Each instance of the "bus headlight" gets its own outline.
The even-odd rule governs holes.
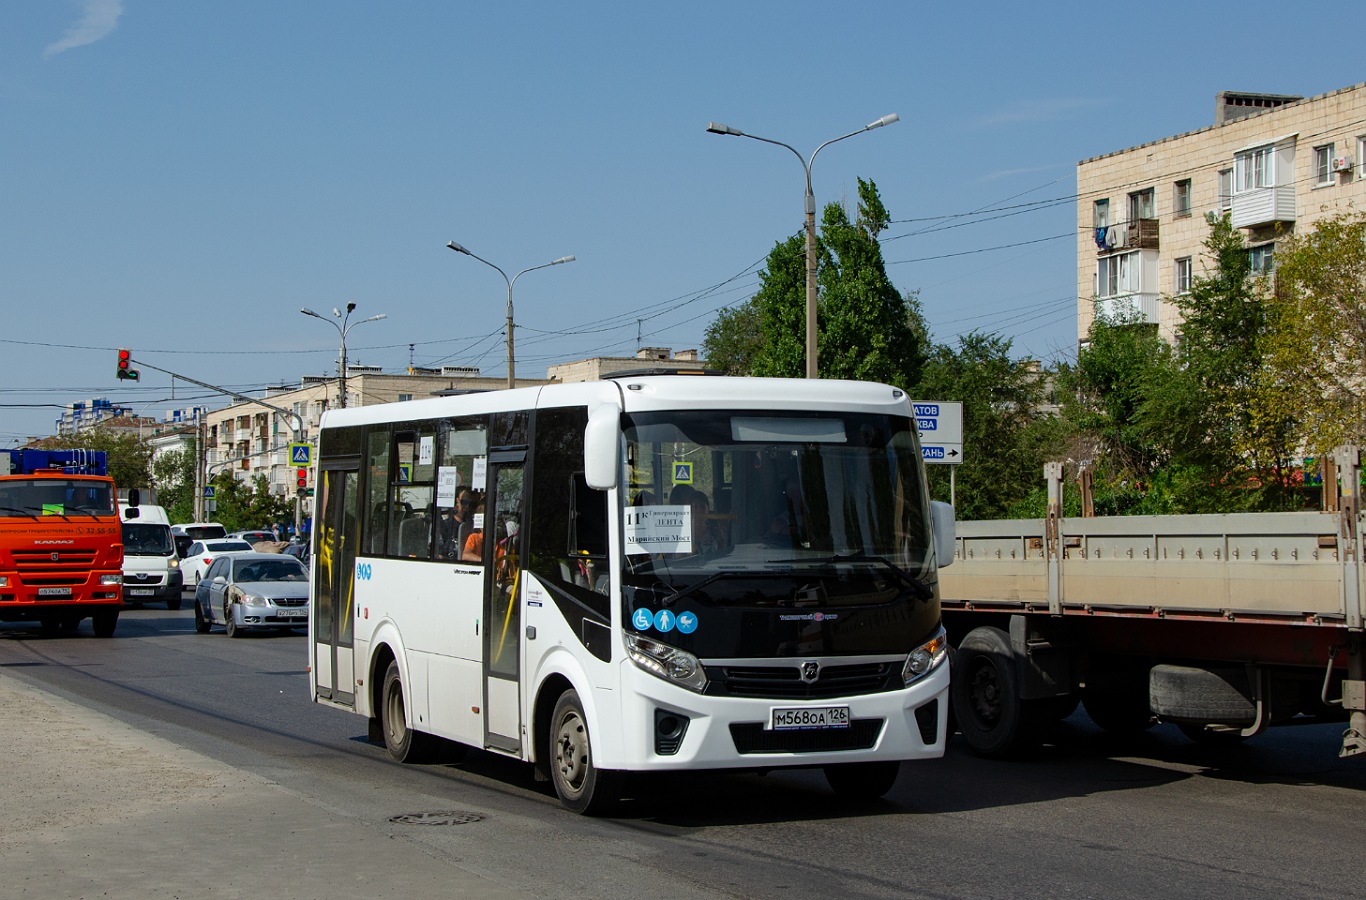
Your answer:
[[[643,636],[627,633],[626,640],[628,655],[638,667],[658,677],[699,693],[705,689],[707,682],[705,671],[697,658],[690,653]]]
[[[9,587],[9,576],[5,575],[0,575],[0,588],[5,588]]]
[[[168,568],[172,569],[176,569],[180,566],[179,560],[175,558],[168,559]]]
[[[947,658],[948,645],[945,630],[941,625],[932,638],[913,650],[908,656],[903,668],[903,682],[908,686],[938,668]]]

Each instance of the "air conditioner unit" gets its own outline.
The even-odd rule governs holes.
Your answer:
[[[1210,209],[1205,212],[1204,217],[1208,224],[1213,225],[1222,218],[1224,214],[1222,210],[1216,209]]]
[[[1341,172],[1349,172],[1352,168],[1352,162],[1350,157],[1346,156],[1339,156],[1332,159],[1332,171],[1336,173]]]

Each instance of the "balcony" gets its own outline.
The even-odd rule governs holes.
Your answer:
[[[1236,228],[1249,228],[1281,222],[1293,223],[1296,218],[1296,192],[1293,184],[1249,189],[1233,194],[1231,225]]]
[[[1135,324],[1158,324],[1159,295],[1155,293],[1135,293],[1096,299],[1096,316],[1112,323]]]
[[[1099,254],[1103,255],[1123,250],[1135,250],[1140,249],[1159,250],[1159,220],[1155,218],[1142,218],[1096,230],[1096,242]]]

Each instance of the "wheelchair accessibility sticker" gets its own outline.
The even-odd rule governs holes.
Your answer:
[[[645,608],[637,608],[631,616],[632,625],[639,631],[647,631],[652,628],[662,633],[668,633],[676,628],[681,634],[692,634],[698,626],[698,617],[692,611],[684,611],[675,615],[672,611],[666,609],[655,612]]]

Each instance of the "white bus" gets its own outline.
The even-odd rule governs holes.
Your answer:
[[[552,782],[564,807],[596,813],[614,804],[628,771],[821,767],[833,789],[848,796],[878,797],[890,790],[902,761],[943,755],[949,676],[937,585],[937,561],[952,559],[953,510],[928,501],[912,405],[899,389],[870,383],[634,374],[600,381],[435,398],[328,411],[320,430],[309,661],[313,699],[369,717],[371,736],[401,762],[425,755],[439,738],[528,761]]]

